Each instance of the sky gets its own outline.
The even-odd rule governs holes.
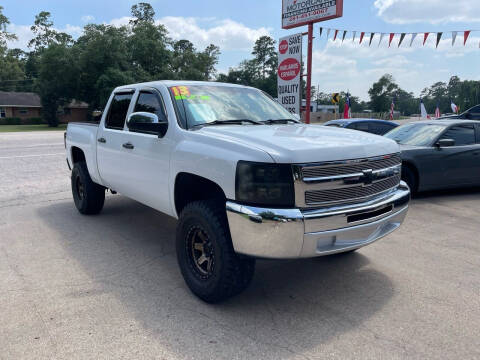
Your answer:
[[[467,45],[463,47],[463,32],[459,33],[455,44],[452,48],[451,31],[480,30],[480,0],[344,0],[344,17],[315,24],[314,29],[312,85],[318,86],[320,91],[328,93],[346,91],[368,101],[368,88],[385,73],[391,73],[402,88],[418,96],[422,89],[438,81],[448,81],[451,76],[456,75],[463,79],[480,80],[480,31],[471,33]],[[156,13],[156,21],[165,25],[169,32],[169,36],[175,39],[189,39],[200,51],[211,43],[219,46],[222,52],[217,68],[218,72],[227,72],[230,67],[235,67],[244,59],[249,58],[255,40],[262,35],[269,35],[275,39],[306,30],[306,26],[285,31],[281,27],[281,0],[244,0],[240,1],[204,0],[185,0],[181,1],[149,0]],[[10,19],[9,31],[17,34],[18,40],[8,46],[27,49],[26,45],[32,36],[30,28],[36,14],[42,11],[50,11],[56,28],[77,37],[81,35],[83,26],[90,22],[118,25],[127,23],[131,6],[140,1],[120,0],[85,0],[79,1],[57,0],[2,0],[3,13]],[[369,34],[360,45],[358,40],[360,31],[380,33],[444,32],[437,50],[435,46],[436,35],[432,33],[423,47],[423,34],[418,35],[410,49],[410,35],[406,37],[402,45],[398,48],[398,36],[393,39],[392,46],[388,48],[388,35],[378,47],[380,36],[376,35],[370,48],[368,44]],[[348,32],[343,44],[341,38],[333,42],[333,33],[326,40],[326,32],[320,37],[320,27],[357,31],[356,42],[352,42],[352,33]],[[304,58],[307,52],[305,38],[304,43]]]

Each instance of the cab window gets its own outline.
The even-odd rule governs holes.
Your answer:
[[[141,91],[138,97],[137,102],[134,109],[134,112],[147,112],[152,113],[157,115],[160,120],[166,119],[166,115],[160,99],[158,95],[152,92],[148,91]]]
[[[118,93],[114,95],[112,100],[106,120],[105,127],[112,129],[123,130],[128,110],[133,93]]]
[[[440,139],[451,139],[455,140],[455,146],[470,145],[475,143],[475,129],[473,124],[456,125],[446,130],[444,134],[442,135]]]
[[[369,131],[369,124],[366,122],[356,122],[351,124],[347,127],[349,128],[367,132]]]

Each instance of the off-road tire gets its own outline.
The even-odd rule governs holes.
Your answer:
[[[103,208],[105,197],[105,188],[93,182],[90,176],[85,162],[78,162],[74,164],[71,175],[71,183],[72,193],[75,205],[79,212],[86,215],[98,214]]]
[[[190,290],[198,297],[207,303],[215,303],[223,301],[241,292],[248,287],[253,277],[255,268],[255,259],[238,256],[234,251],[226,216],[225,203],[218,200],[209,200],[205,201],[198,201],[187,204],[181,213],[177,227],[176,238],[176,244],[177,260],[183,276]],[[211,260],[211,269],[205,273],[200,272],[198,263],[195,258],[191,237],[192,231],[201,232],[201,239],[206,239],[205,244],[208,243],[209,253],[208,267]]]

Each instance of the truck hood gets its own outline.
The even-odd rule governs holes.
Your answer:
[[[281,124],[279,125],[228,125],[203,127],[199,131],[204,135],[241,143],[247,146],[265,151],[278,163],[305,163],[371,157],[399,152],[399,146],[393,141],[383,137],[354,130],[316,125],[294,124],[289,125]]]

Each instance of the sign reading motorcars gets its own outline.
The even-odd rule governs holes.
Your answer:
[[[343,16],[343,0],[282,0],[282,28],[285,29],[301,26],[311,23],[327,20]]]
[[[278,70],[278,101],[284,108],[293,113],[300,115],[301,96],[301,72],[302,68],[301,64],[302,60],[302,34],[300,33],[285,37],[280,39],[279,44],[279,55],[278,59],[279,63]]]

